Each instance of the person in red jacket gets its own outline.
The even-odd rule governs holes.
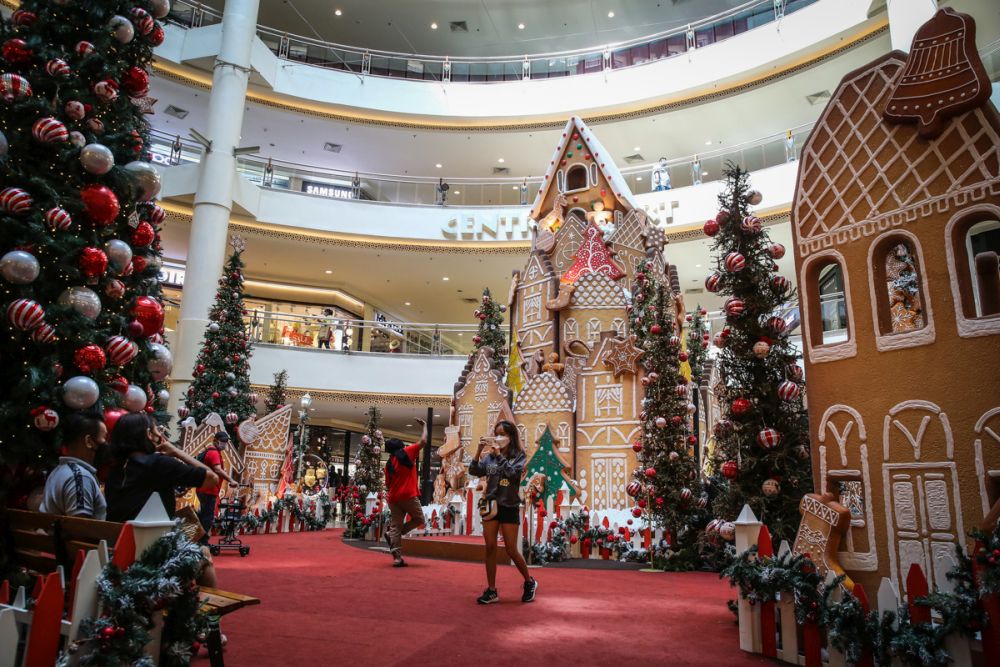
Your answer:
[[[417,442],[407,446],[399,439],[393,438],[386,441],[386,448],[389,454],[385,469],[386,486],[388,491],[387,500],[390,511],[390,523],[385,535],[394,562],[393,567],[405,567],[406,563],[401,556],[401,537],[416,527],[424,524],[424,519],[417,481],[417,465],[421,448],[427,443],[428,435],[426,423],[418,418],[423,428],[421,439]],[[404,522],[407,515],[411,518]]]

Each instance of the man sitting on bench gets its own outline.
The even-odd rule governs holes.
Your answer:
[[[46,481],[40,510],[45,513],[102,520],[106,519],[107,508],[105,498],[96,479],[95,460],[101,460],[107,449],[107,428],[102,417],[96,413],[84,412],[74,412],[63,419],[64,455],[59,458],[59,463],[49,474]]]

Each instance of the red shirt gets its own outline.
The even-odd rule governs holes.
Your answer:
[[[209,447],[206,452],[202,460],[204,464],[214,471],[215,466],[222,466],[222,459],[220,451],[213,447]],[[220,486],[210,487],[202,487],[197,489],[197,493],[209,495],[219,496],[221,483]]]
[[[403,451],[411,463],[407,467],[399,458],[391,456],[385,467],[386,484],[388,491],[388,503],[399,503],[419,496],[417,480],[417,459],[421,446],[420,442],[404,447]],[[390,472],[390,468],[394,468],[394,472]]]

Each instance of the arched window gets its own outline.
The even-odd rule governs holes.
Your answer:
[[[582,164],[574,164],[567,169],[566,176],[566,185],[565,192],[571,192],[588,188],[588,174],[586,166]]]
[[[946,227],[945,238],[951,284],[959,335],[965,337],[1000,334],[1000,265],[997,258],[1000,253],[1000,207],[989,204],[980,204],[962,211],[952,218]]]
[[[595,187],[598,183],[598,178],[599,174],[598,169],[598,165],[595,163],[591,163],[590,168],[590,174],[591,184]]]
[[[853,357],[857,352],[851,303],[850,282],[842,256],[835,250],[827,250],[807,257],[802,266],[800,276],[800,294],[802,317],[804,325],[805,341],[811,350],[810,358],[812,362],[818,363]]]
[[[888,232],[874,240],[870,246],[868,255],[870,264],[869,282],[877,350],[883,351],[927,344],[934,341],[934,325],[919,240],[909,232],[901,229]]]
[[[568,318],[564,324],[564,340],[569,341],[575,340],[579,337],[578,324],[575,318]]]

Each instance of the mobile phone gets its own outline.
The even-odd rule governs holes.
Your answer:
[[[494,436],[485,436],[481,439],[485,442],[485,446],[494,446],[496,443],[496,437]]]

